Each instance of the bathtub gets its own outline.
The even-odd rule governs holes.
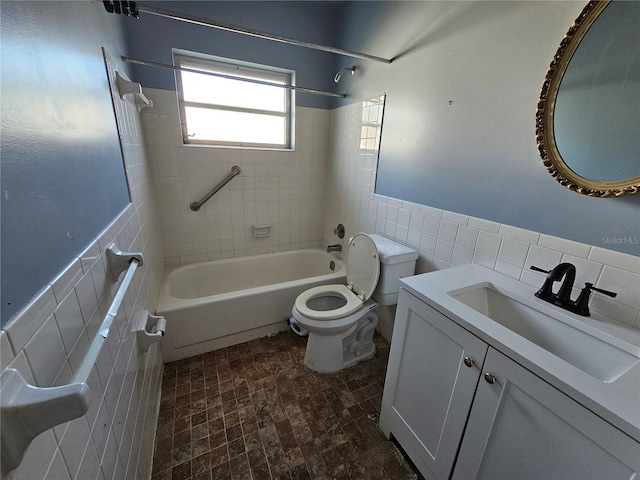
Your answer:
[[[345,264],[336,256],[319,249],[307,249],[279,253],[250,256],[188,265],[166,267],[161,286],[156,313],[165,317],[167,321],[166,332],[162,342],[164,362],[177,360],[272,334],[289,328],[286,321],[291,315],[291,310],[297,296],[305,290],[318,285],[346,282]]]

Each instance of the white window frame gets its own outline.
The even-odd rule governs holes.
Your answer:
[[[194,102],[184,102],[181,72],[176,70],[176,81],[181,121],[182,136],[184,145],[199,145],[215,147],[222,147],[251,148],[281,150],[292,150],[294,143],[294,132],[293,123],[295,100],[295,92],[291,89],[285,90],[285,112]],[[196,139],[189,138],[186,110],[187,106],[248,113],[261,114],[285,118],[286,125],[285,142],[280,144],[271,143],[233,142]],[[287,85],[294,86],[295,72],[283,69],[224,58],[173,49],[174,65],[180,67],[202,69],[226,75],[233,75],[241,72],[243,76],[248,76],[258,81],[271,82],[283,82]]]

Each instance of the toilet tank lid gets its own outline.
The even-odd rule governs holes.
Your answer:
[[[380,262],[384,264],[396,264],[416,260],[418,257],[418,251],[377,234],[368,234],[374,241],[380,257]]]

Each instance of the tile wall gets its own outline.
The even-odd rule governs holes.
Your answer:
[[[326,110],[298,107],[295,113],[296,151],[275,151],[182,146],[179,112],[175,92],[157,89],[146,89],[147,95],[154,100],[154,108],[143,112],[143,121],[159,212],[167,265],[183,264],[263,253],[321,246],[327,161],[329,149],[328,137],[330,112]],[[239,165],[243,173],[233,179],[196,213],[189,209],[189,203],[198,200],[230,172],[232,165]],[[253,238],[251,226],[271,224],[271,236],[267,238]]]
[[[153,189],[143,143],[139,117],[134,107],[118,100],[117,108],[123,141],[123,150],[132,203],[55,279],[0,332],[1,367],[16,368],[28,382],[41,388],[65,384],[78,368],[108,309],[118,286],[110,281],[105,253],[106,247],[113,241],[121,250],[143,252],[144,265],[138,268],[97,362],[90,375],[91,404],[86,415],[44,432],[32,442],[20,466],[6,477],[13,480],[68,479],[89,480],[116,480],[150,478],[152,451],[159,403],[162,368],[162,355],[157,343],[146,353],[140,354],[133,329],[143,310],[154,310],[163,268],[163,255]]]
[[[545,275],[528,270],[531,265],[549,269],[561,262],[570,262],[576,265],[577,273],[573,298],[585,282],[590,282],[601,288],[617,292],[615,300],[596,293],[592,295],[591,309],[602,313],[606,312],[630,326],[640,329],[640,257],[617,252],[598,246],[592,246],[502,224],[374,194],[377,159],[377,151],[371,148],[371,140],[375,135],[371,129],[372,117],[379,112],[371,102],[363,102],[332,110],[330,139],[332,152],[328,166],[326,204],[324,231],[325,241],[332,243],[339,240],[333,234],[333,227],[342,222],[347,230],[345,245],[349,236],[357,232],[378,233],[419,250],[418,274],[473,262],[536,286],[542,284]],[[380,328],[382,333],[390,340],[393,325],[393,309],[382,309]],[[603,238],[603,245],[615,241],[640,241],[639,239],[617,239]]]

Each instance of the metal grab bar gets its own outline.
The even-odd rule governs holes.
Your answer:
[[[85,415],[91,403],[91,394],[87,381],[109,333],[111,326],[137,268],[143,265],[143,258],[141,253],[122,252],[112,243],[105,252],[112,277],[116,282],[122,272],[126,271],[107,314],[104,318],[78,369],[68,384],[54,387],[39,387],[29,384],[16,369],[8,368],[2,373],[0,395],[0,432],[1,472],[3,477],[20,465],[26,451],[33,439],[41,433],[55,426]]]
[[[189,206],[192,211],[197,211],[214,195],[221,189],[233,178],[241,173],[241,170],[239,166],[236,165],[232,167],[231,172],[222,180],[198,202],[192,202]]]

